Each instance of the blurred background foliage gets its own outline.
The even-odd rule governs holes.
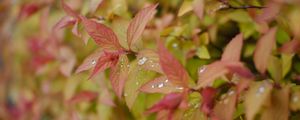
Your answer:
[[[55,24],[66,15],[61,6],[60,0],[0,0],[0,54],[0,119],[7,120],[38,120],[67,120],[71,119],[94,120],[122,119],[127,120],[135,119],[139,120],[156,119],[156,114],[145,115],[144,111],[162,98],[163,94],[149,94],[136,92],[142,84],[156,77],[157,73],[141,69],[137,66],[130,68],[138,70],[132,76],[125,86],[124,100],[117,98],[113,92],[108,79],[109,69],[88,81],[89,72],[75,73],[76,68],[81,64],[86,57],[98,48],[94,41],[84,32],[83,26],[79,23],[78,30],[89,40],[86,45],[82,38],[78,37],[72,33],[72,27],[52,31]],[[125,40],[127,24],[139,10],[150,4],[159,3],[154,19],[149,22],[143,34],[141,46],[136,49],[156,49],[156,38],[163,38],[168,49],[185,67],[191,77],[191,85],[196,84],[198,77],[198,69],[221,58],[223,50],[233,37],[241,32],[244,36],[244,45],[242,51],[241,59],[257,76],[253,89],[266,79],[270,79],[274,89],[270,89],[273,98],[287,97],[287,101],[273,109],[280,109],[284,106],[288,107],[288,110],[278,114],[282,115],[287,114],[289,119],[295,120],[300,119],[300,87],[300,53],[298,48],[296,52],[285,54],[277,50],[286,43],[293,40],[300,40],[300,3],[296,0],[227,0],[192,0],[65,0],[68,5],[77,12],[106,25],[113,29],[118,36],[121,45],[126,48]],[[268,65],[267,74],[259,75],[252,60],[257,40],[272,27],[276,27],[276,44]],[[202,99],[199,93],[195,92],[189,95],[189,109],[177,110],[175,119],[207,119],[199,109]],[[227,86],[226,76],[216,80],[212,86],[220,89],[217,99],[231,88]],[[238,104],[233,119],[245,119],[245,106],[243,98]],[[202,1],[204,5],[204,13],[196,13],[193,7],[197,3],[194,1]],[[129,56],[133,64],[136,64],[136,56]],[[134,76],[139,76],[140,83],[136,85]],[[261,111],[268,109],[268,105],[264,107],[258,106]],[[127,108],[128,101],[133,102],[131,108]],[[261,6],[257,8],[247,8],[247,6]],[[270,101],[263,101],[263,104],[271,104]],[[282,92],[283,88],[288,88],[287,92]],[[258,100],[252,104],[261,102]],[[274,119],[283,120],[279,117]],[[133,96],[137,95],[136,100]]]

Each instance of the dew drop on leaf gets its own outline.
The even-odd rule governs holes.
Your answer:
[[[146,63],[145,62],[149,59],[145,58],[147,57],[143,57],[139,59],[138,64],[138,65],[142,65]]]
[[[205,65],[199,68],[199,73],[202,73],[206,70],[206,66]]]
[[[92,60],[92,63],[90,64],[95,65],[96,64],[96,60]]]

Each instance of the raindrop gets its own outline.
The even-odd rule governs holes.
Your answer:
[[[166,79],[165,82],[166,83],[170,80]]]
[[[172,46],[173,48],[177,48],[178,46],[178,44],[177,43],[173,43]]]
[[[228,93],[229,96],[234,94],[236,92],[232,90],[231,89]]]
[[[298,102],[299,100],[300,99],[296,96],[295,95],[292,99],[293,102]]]
[[[155,88],[156,85],[152,85],[151,88]]]
[[[139,82],[134,83],[137,85],[139,85]]]
[[[205,65],[199,68],[199,73],[202,73],[206,70],[206,66]]]
[[[93,59],[91,64],[94,65],[96,64],[96,61],[94,60]]]
[[[176,89],[181,90],[183,90],[183,87],[176,87]]]
[[[147,60],[147,58],[145,57],[143,57],[139,59],[138,64],[139,65],[143,65]]]
[[[257,96],[261,94],[265,91],[265,87],[263,86],[259,87],[259,88],[256,94]]]
[[[160,83],[159,85],[158,83],[158,88],[160,88],[164,87],[164,83]]]

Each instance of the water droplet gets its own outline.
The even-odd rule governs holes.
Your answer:
[[[194,105],[195,110],[196,109],[200,107],[200,103],[199,105],[198,103]]]
[[[155,88],[156,85],[152,85],[151,88]]]
[[[151,64],[151,67],[154,67],[154,64]]]
[[[94,60],[93,59],[91,64],[94,65],[96,64],[96,61]]]
[[[183,90],[183,87],[178,87],[180,86],[176,87],[176,89],[181,90]]]
[[[143,57],[139,59],[138,64],[139,65],[143,65],[147,60],[147,58],[145,57]]]
[[[177,48],[178,46],[178,44],[177,43],[173,43],[172,46],[173,48]]]
[[[265,91],[265,87],[264,86],[260,86],[258,89],[257,93],[255,94],[258,96],[264,92]]]
[[[137,85],[139,85],[139,82],[134,83]]]
[[[228,93],[229,96],[234,94],[236,92],[232,90],[231,89]]]
[[[300,99],[296,96],[295,95],[292,99],[293,102],[298,102],[299,100]]]
[[[164,83],[160,83],[159,85],[158,83],[158,88],[160,88],[164,87]]]
[[[166,79],[165,82],[166,83],[170,80]]]
[[[205,65],[201,67],[200,67],[198,72],[201,73],[202,73],[206,70],[206,66]]]

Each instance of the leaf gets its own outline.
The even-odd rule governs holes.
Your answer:
[[[159,93],[168,94],[174,92],[182,92],[183,88],[182,86],[174,84],[169,80],[168,79],[166,76],[160,76],[162,77],[155,78],[155,79],[148,82],[142,86],[141,85],[140,91],[148,93]]]
[[[110,75],[110,79],[112,86],[113,89],[119,98],[121,98],[123,91],[125,83],[125,82],[127,79],[129,72],[128,74],[129,70],[129,61],[126,55],[120,55],[119,60],[117,65],[111,69]]]
[[[267,68],[269,58],[271,54],[273,46],[275,45],[275,38],[276,28],[273,28],[271,29],[259,39],[256,45],[255,51],[254,54],[254,61],[256,69],[262,74],[264,74]]]
[[[233,116],[236,109],[237,97],[237,95],[234,90],[228,90],[230,91],[224,94],[222,94],[221,98],[221,100],[215,105],[214,109],[214,113],[218,119],[223,120],[233,120]],[[223,96],[224,96],[224,98],[222,98]],[[223,109],[226,108],[226,110]]]
[[[259,22],[257,23],[265,22],[269,22],[273,20],[277,15],[280,12],[281,4],[278,3],[274,1],[268,1],[267,5],[266,6],[262,11],[263,12],[255,17],[255,21]]]
[[[96,12],[97,8],[100,6],[103,1],[104,0],[91,0],[89,6],[89,13],[93,13],[92,14]]]
[[[202,102],[200,109],[201,111],[207,115],[210,115],[212,113],[214,104],[214,100],[216,95],[217,90],[215,88],[209,87],[204,88],[201,92],[201,95],[203,99]]]
[[[171,120],[172,120],[173,115],[176,108],[179,107],[180,104],[182,100],[183,96],[181,93],[171,93],[167,95],[161,100],[146,111],[146,114],[157,112],[165,110],[168,110],[168,119]]]
[[[290,91],[288,86],[285,86],[278,90],[276,88],[272,93],[271,99],[271,103],[270,106],[268,106],[262,114],[261,119],[262,120],[288,120],[289,118],[289,95]]]
[[[94,99],[98,96],[98,93],[97,92],[89,91],[81,91],[81,92],[76,95],[74,95],[69,101],[68,99],[68,103],[73,104],[80,103],[78,102],[90,101]]]
[[[89,79],[93,78],[96,74],[103,71],[108,68],[115,66],[117,64],[119,57],[119,53],[106,53],[105,51],[103,55],[102,53],[102,55],[98,60],[95,67],[94,68],[89,78]]]
[[[281,53],[291,54],[295,53],[300,50],[300,40],[295,39],[293,40],[288,42],[284,44],[283,45],[279,50]]]
[[[118,36],[120,45],[127,50],[129,49],[127,41],[127,37],[126,34],[129,23],[129,20],[121,18],[113,20],[112,24],[112,28],[113,30],[116,34]]]
[[[281,57],[280,61],[281,59],[282,69],[282,77],[284,78],[290,70],[292,65],[292,61],[294,54],[287,54],[283,53],[282,52]]]
[[[149,71],[142,69],[138,65],[137,61],[133,61],[130,65],[128,78],[125,84],[124,94],[125,98],[125,101],[128,107],[131,109],[139,93],[140,93],[139,88],[144,84],[150,80],[151,80],[155,77],[156,73],[151,71]]]
[[[61,58],[59,58],[61,62],[60,65],[60,72],[64,75],[68,77],[70,77],[76,62],[76,58],[74,52],[69,47],[63,46],[65,47],[61,47],[59,50],[59,55],[60,55],[59,57]]]
[[[29,17],[34,14],[40,10],[41,10],[42,7],[41,4],[39,4],[35,2],[36,3],[32,3],[24,4],[22,5],[19,12],[19,16],[17,16],[21,19],[24,19]]]
[[[95,50],[92,54],[91,53],[88,57],[87,56],[78,68],[77,68],[75,73],[79,73],[83,71],[88,70],[96,66],[97,61],[100,57],[101,55],[102,57],[103,51],[100,49]]]
[[[65,0],[61,0],[61,5],[63,9],[66,13],[68,15],[77,19],[79,19],[79,17],[78,13],[77,13],[73,10],[70,8],[71,7],[67,5],[64,1]]]
[[[68,26],[73,25],[75,24],[77,20],[76,20],[73,18],[69,16],[65,16],[59,20],[54,26],[53,28],[53,32],[57,32],[58,30]]]
[[[190,0],[184,0],[178,12],[178,15],[179,17],[182,16],[188,12],[192,11],[193,9],[193,4],[192,6],[193,2]]]
[[[111,29],[100,23],[95,22],[97,21],[90,20],[84,17],[81,17],[81,19],[83,23],[84,27],[87,32],[94,40],[97,44],[98,45],[104,49],[111,50],[111,49],[116,50],[121,50],[123,49],[119,43],[118,39],[114,32]]]
[[[241,34],[239,34],[232,39],[225,48],[223,53],[222,55],[222,59],[220,60],[225,61],[239,61],[240,59],[241,52],[243,44],[243,34],[239,33]]]
[[[136,43],[137,43],[143,32],[145,28],[147,23],[151,20],[155,13],[155,10],[158,5],[159,4],[154,4],[156,5],[151,5],[139,11],[130,23],[127,30],[127,39],[130,50],[134,45]]]
[[[154,71],[159,73],[163,73],[161,67],[159,63],[159,58],[158,54],[154,51],[149,49],[146,49],[139,51],[137,56],[138,64],[139,65],[143,67],[144,69]]]
[[[278,82],[278,81],[282,80],[282,71],[283,67],[284,67],[286,66],[282,66],[282,64],[280,60],[279,58],[278,60],[278,58],[274,56],[270,56],[268,63],[268,71],[273,79]]]
[[[205,4],[204,6],[204,0],[193,0],[193,10],[199,19],[202,20],[204,15],[204,8]]]
[[[189,76],[187,72],[180,62],[173,56],[172,55],[167,49],[168,48],[165,48],[163,44],[159,41],[158,44],[158,53],[161,67],[163,71],[166,75],[170,81],[171,81],[175,84],[181,85],[185,87],[186,87],[188,82]]]
[[[210,59],[211,57],[208,50],[206,46],[202,45],[198,47],[196,53],[197,56],[201,59]]]
[[[264,81],[253,83],[255,84],[252,84],[248,92],[246,93],[245,98],[245,103],[244,101],[245,106],[246,116],[247,120],[252,120],[254,119],[256,114],[257,114],[264,104],[266,104],[267,100],[269,100],[271,93],[272,89],[272,85],[268,82],[265,79]]]
[[[300,109],[300,92],[298,88],[297,90],[293,90],[291,94],[289,105],[289,106],[292,111],[296,111]]]

